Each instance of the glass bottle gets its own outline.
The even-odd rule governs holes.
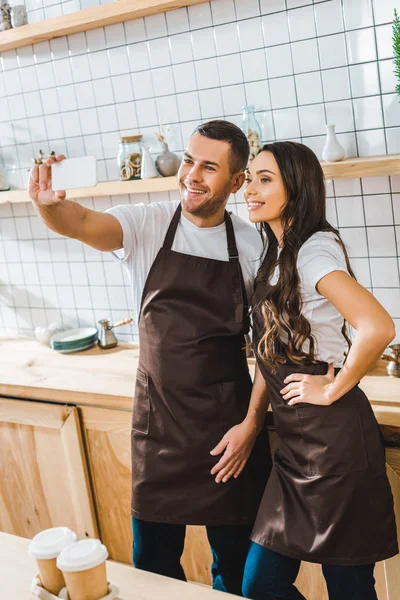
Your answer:
[[[141,175],[142,149],[142,135],[137,135],[133,136],[125,136],[120,138],[119,147],[119,151],[117,159],[120,180],[125,181],[140,179]]]
[[[10,9],[11,23],[12,28],[16,28],[27,24],[28,20],[26,8],[23,0],[9,0],[10,5]]]
[[[4,163],[1,156],[0,157],[0,192],[4,191],[8,191],[10,189],[6,172]]]
[[[245,134],[248,140],[250,148],[249,162],[251,162],[258,153],[261,148],[261,128],[256,118],[255,113],[255,105],[242,106],[242,124],[241,129]]]

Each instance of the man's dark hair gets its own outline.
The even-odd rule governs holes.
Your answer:
[[[228,121],[222,120],[213,120],[198,126],[192,134],[198,134],[211,139],[227,142],[230,146],[230,154],[229,159],[230,169],[232,174],[245,169],[247,165],[249,157],[249,146],[247,138],[240,128]]]

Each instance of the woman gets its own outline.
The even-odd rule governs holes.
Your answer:
[[[386,475],[384,449],[378,425],[368,400],[357,384],[395,336],[394,322],[374,297],[355,280],[344,245],[337,231],[326,221],[324,176],[319,161],[308,147],[292,142],[278,142],[265,146],[251,164],[245,194],[251,221],[258,224],[268,249],[257,277],[253,302],[254,324],[253,344],[257,359],[256,384],[259,394],[268,394],[272,407],[279,444],[273,467],[256,520],[244,576],[243,596],[257,600],[288,600],[304,598],[294,584],[302,560],[321,564],[331,600],[376,600],[373,572],[375,563],[398,553],[392,495]],[[351,346],[346,333],[346,321],[358,332]]]

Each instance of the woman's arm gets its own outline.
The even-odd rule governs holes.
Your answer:
[[[361,379],[371,368],[387,346],[395,336],[395,327],[391,317],[374,296],[343,271],[333,271],[321,279],[316,286],[318,292],[334,305],[347,321],[357,332],[346,361],[338,375],[334,377],[333,367],[330,366],[327,376],[315,376],[299,374],[293,374],[287,377],[284,382],[288,384],[281,392],[284,399],[290,400],[289,404],[293,405],[299,402],[308,402],[314,404],[332,404],[358,383]]]

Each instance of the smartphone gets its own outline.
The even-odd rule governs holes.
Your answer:
[[[97,184],[97,169],[96,158],[93,156],[86,156],[78,158],[66,159],[60,162],[52,164],[52,189],[56,191],[61,190],[80,188],[92,187]]]

